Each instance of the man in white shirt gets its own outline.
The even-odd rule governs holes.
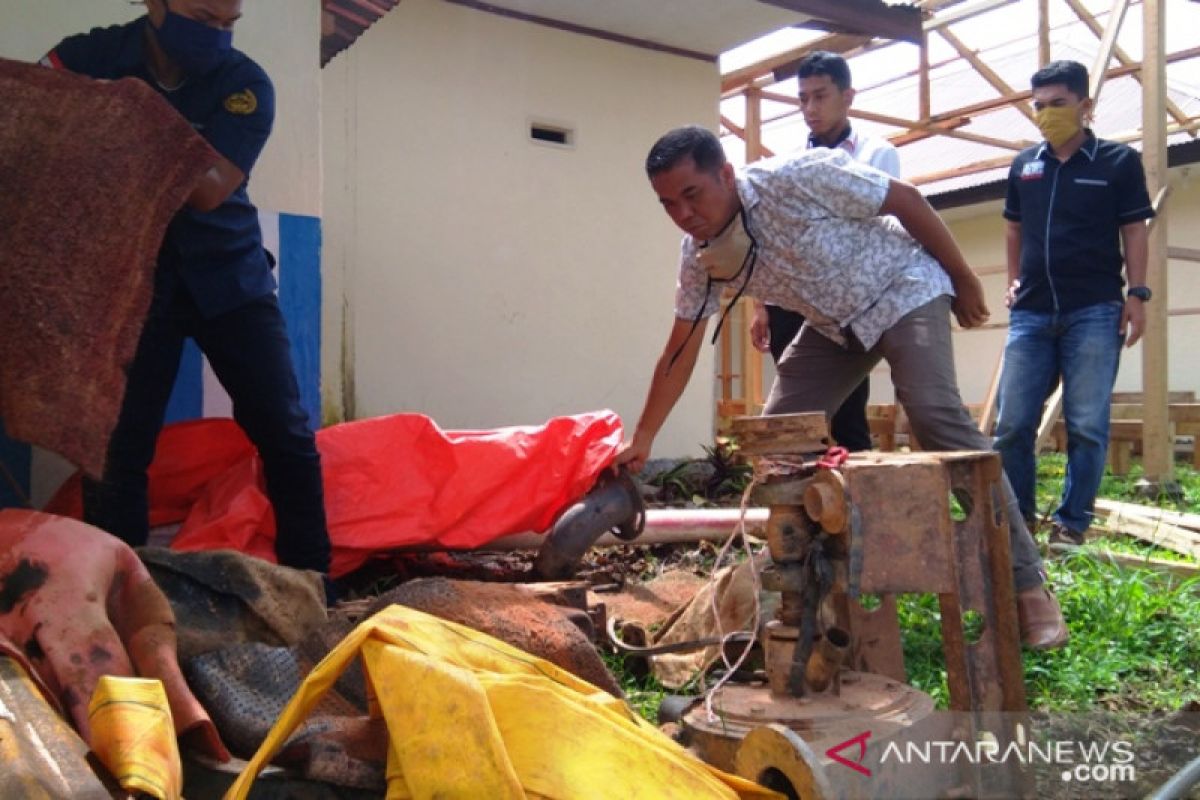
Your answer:
[[[901,177],[898,152],[890,142],[854,129],[850,124],[849,111],[855,95],[847,62],[838,54],[817,50],[804,58],[797,69],[798,92],[802,112],[810,131],[807,148],[823,147],[843,150],[858,162],[868,164],[895,178]],[[751,328],[752,343],[761,352],[770,352],[777,366],[788,345],[797,337],[805,316],[780,306],[754,301],[755,313]],[[838,443],[852,451],[872,449],[872,442],[866,411],[870,393],[869,379],[865,377],[831,418],[831,433]]]

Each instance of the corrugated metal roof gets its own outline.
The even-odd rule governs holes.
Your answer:
[[[1038,67],[1035,0],[1021,0],[949,26],[950,33],[1014,91],[1027,91],[1030,77]],[[921,190],[930,197],[1002,181],[1008,172],[1005,164],[970,174],[953,174],[971,166],[1010,160],[1017,150],[938,135],[906,141],[899,150],[904,178],[922,179]],[[887,44],[849,58],[857,87],[854,109],[900,120],[915,120],[919,115],[918,48],[904,44]],[[1003,97],[1001,91],[987,80],[938,33],[930,33],[930,109],[933,117]],[[1101,92],[1092,128],[1103,138],[1127,137],[1139,133],[1142,123],[1142,87],[1133,74],[1109,78]],[[996,107],[976,111],[955,126],[956,131],[1016,143],[1041,141],[1034,124],[1012,103],[998,103]],[[1051,3],[1051,57],[1078,61],[1091,68],[1100,47],[1100,39],[1063,3]],[[763,144],[780,154],[804,146],[808,131],[795,107],[764,101]],[[1168,97],[1188,116],[1200,114],[1200,60],[1199,56],[1167,65]],[[1194,37],[1184,30],[1200,23],[1196,5],[1171,2],[1166,36],[1168,54],[1194,46]],[[1117,42],[1131,60],[1141,58],[1141,15],[1129,10]],[[899,136],[907,127],[854,118],[855,127],[879,136]],[[738,125],[744,120],[744,101],[739,97],[722,101],[721,112]],[[1110,14],[1106,0],[1083,0],[1102,27]],[[795,97],[797,87],[794,78],[772,84],[768,91]],[[731,159],[740,163],[744,147],[740,141],[728,136],[726,142]],[[1195,140],[1186,132],[1170,136],[1172,146]]]
[[[351,45],[372,24],[398,4],[399,0],[322,0],[323,15],[321,43],[321,66],[325,65],[337,54]]]

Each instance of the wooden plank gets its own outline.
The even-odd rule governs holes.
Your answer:
[[[1191,424],[1200,423],[1200,403],[1178,402],[1171,402],[1168,408],[1169,421],[1176,424]],[[1110,408],[1110,419],[1115,420],[1142,420],[1142,404],[1136,403],[1114,402]]]
[[[1172,259],[1182,260],[1194,262],[1200,262],[1200,248],[1193,248],[1177,246],[1170,246],[1168,249],[1168,257]]]
[[[1143,514],[1142,509],[1153,513],[1156,509],[1101,499],[1096,502],[1096,512],[1104,517],[1103,523],[1105,527],[1200,561],[1200,532],[1173,524],[1162,517]]]
[[[1152,570],[1156,572],[1173,575],[1181,579],[1186,580],[1200,576],[1200,566],[1186,563],[1142,556],[1105,549],[1084,548],[1078,551],[1092,560],[1114,563],[1120,566]],[[1095,536],[1106,536],[1112,532],[1094,527],[1089,529],[1089,534]]]
[[[1038,0],[1038,63],[1039,69],[1047,65],[1050,60],[1050,34],[1049,11],[1049,0]]]
[[[733,420],[731,429],[737,439],[740,452],[747,455],[803,455],[821,452],[827,449],[831,440],[825,413],[802,413],[796,414],[739,417]]]
[[[750,88],[744,93],[746,122],[744,139],[745,147],[745,160],[747,164],[759,160],[762,156],[762,101],[761,90]]]
[[[1099,98],[1105,79],[1107,67],[1110,63],[1123,20],[1129,4],[1129,0],[1114,0],[1111,9],[1106,28],[1090,72],[1091,80],[1090,95],[1094,102],[1099,102]]]
[[[1002,348],[989,384],[988,391],[978,419],[979,430],[986,436],[991,436],[996,417],[998,402],[998,395],[1003,366],[1004,352]]]
[[[1016,0],[982,0],[982,1],[962,9],[937,16],[926,22],[924,26],[926,31],[934,31],[987,12],[1010,4]]]
[[[1115,404],[1130,403],[1140,404],[1144,402],[1144,396],[1142,392],[1124,392],[1114,391],[1111,395],[1111,402]],[[1168,402],[1174,404],[1188,404],[1197,403],[1195,391],[1187,390],[1185,391],[1172,391],[1167,394]]]
[[[857,35],[831,34],[789,50],[727,73],[721,76],[721,90],[723,94],[735,90],[741,89],[752,83],[757,78],[773,74],[776,69],[782,68],[797,62],[809,53],[819,50],[842,53],[868,42],[872,37]]]
[[[1154,287],[1158,302],[1147,304],[1145,333],[1142,345],[1142,386],[1145,393],[1143,464],[1145,478],[1152,483],[1164,483],[1173,480],[1174,460],[1167,413],[1168,397],[1168,310],[1170,298],[1167,263],[1167,224],[1151,225],[1149,233],[1149,253],[1146,284]],[[1165,102],[1166,92],[1165,4],[1160,0],[1143,0],[1143,160],[1149,193],[1154,196],[1169,188]],[[1167,209],[1159,209],[1160,219],[1166,219]]]
[[[1048,400],[1038,429],[1038,433],[1035,442],[1035,454],[1043,451],[1051,437],[1054,425],[1061,416],[1063,387],[1061,381]]]
[[[1096,502],[1096,507],[1107,512],[1117,512],[1127,517],[1137,517],[1153,521],[1162,521],[1174,526],[1188,529],[1192,531],[1200,532],[1200,514],[1182,512],[1134,503],[1130,503],[1106,499],[1102,498]]]
[[[892,404],[869,404],[867,410],[867,419],[871,434],[878,438],[879,449],[883,451],[895,451],[896,415],[896,406]]]
[[[927,122],[931,115],[931,104],[929,75],[930,71],[928,40],[928,31],[923,31],[919,49],[918,110],[918,117],[921,122]]]
[[[1104,31],[1096,19],[1079,0],[1065,0],[1080,20],[1099,39],[1103,40]],[[1176,121],[1183,125],[1188,123],[1188,115],[1175,102],[1168,97],[1166,101],[1168,111]],[[1129,65],[1136,62],[1116,43],[1112,53],[1121,65]],[[1139,73],[1134,73],[1132,77],[1140,84],[1142,80]],[[1197,128],[1193,125],[1188,131],[1194,136]],[[1048,0],[1039,0],[1040,5],[1048,5]],[[1048,62],[1048,41],[1047,43],[1047,60]],[[1047,62],[1043,60],[1042,67]]]

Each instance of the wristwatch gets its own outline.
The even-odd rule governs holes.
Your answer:
[[[1150,301],[1152,296],[1151,290],[1145,286],[1136,286],[1134,287],[1130,287],[1127,291],[1127,296],[1136,298],[1140,300],[1144,303]]]

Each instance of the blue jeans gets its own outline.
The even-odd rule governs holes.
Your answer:
[[[1061,377],[1063,385],[1063,416],[1067,433],[1068,456],[1063,498],[1053,518],[1072,531],[1082,532],[1090,526],[1095,498],[1104,471],[1109,430],[1111,392],[1115,382],[1123,339],[1119,329],[1123,305],[1110,301],[1059,314],[1016,310],[1011,313],[999,394],[999,407],[994,448],[999,452],[1025,518],[1037,516],[1035,495],[1036,473],[1035,441],[1045,402]]]
[[[159,274],[152,304],[132,363],[119,419],[109,444],[105,470],[101,480],[83,480],[84,519],[135,546],[145,545],[148,535],[147,470],[152,460],[186,337],[194,338],[232,399],[234,417],[257,448],[263,463],[266,491],[274,509],[277,529],[275,548],[280,564],[328,573],[331,547],[326,526],[320,460],[308,416],[301,404],[284,321],[275,296],[271,293],[209,320],[200,313],[185,288]]]

